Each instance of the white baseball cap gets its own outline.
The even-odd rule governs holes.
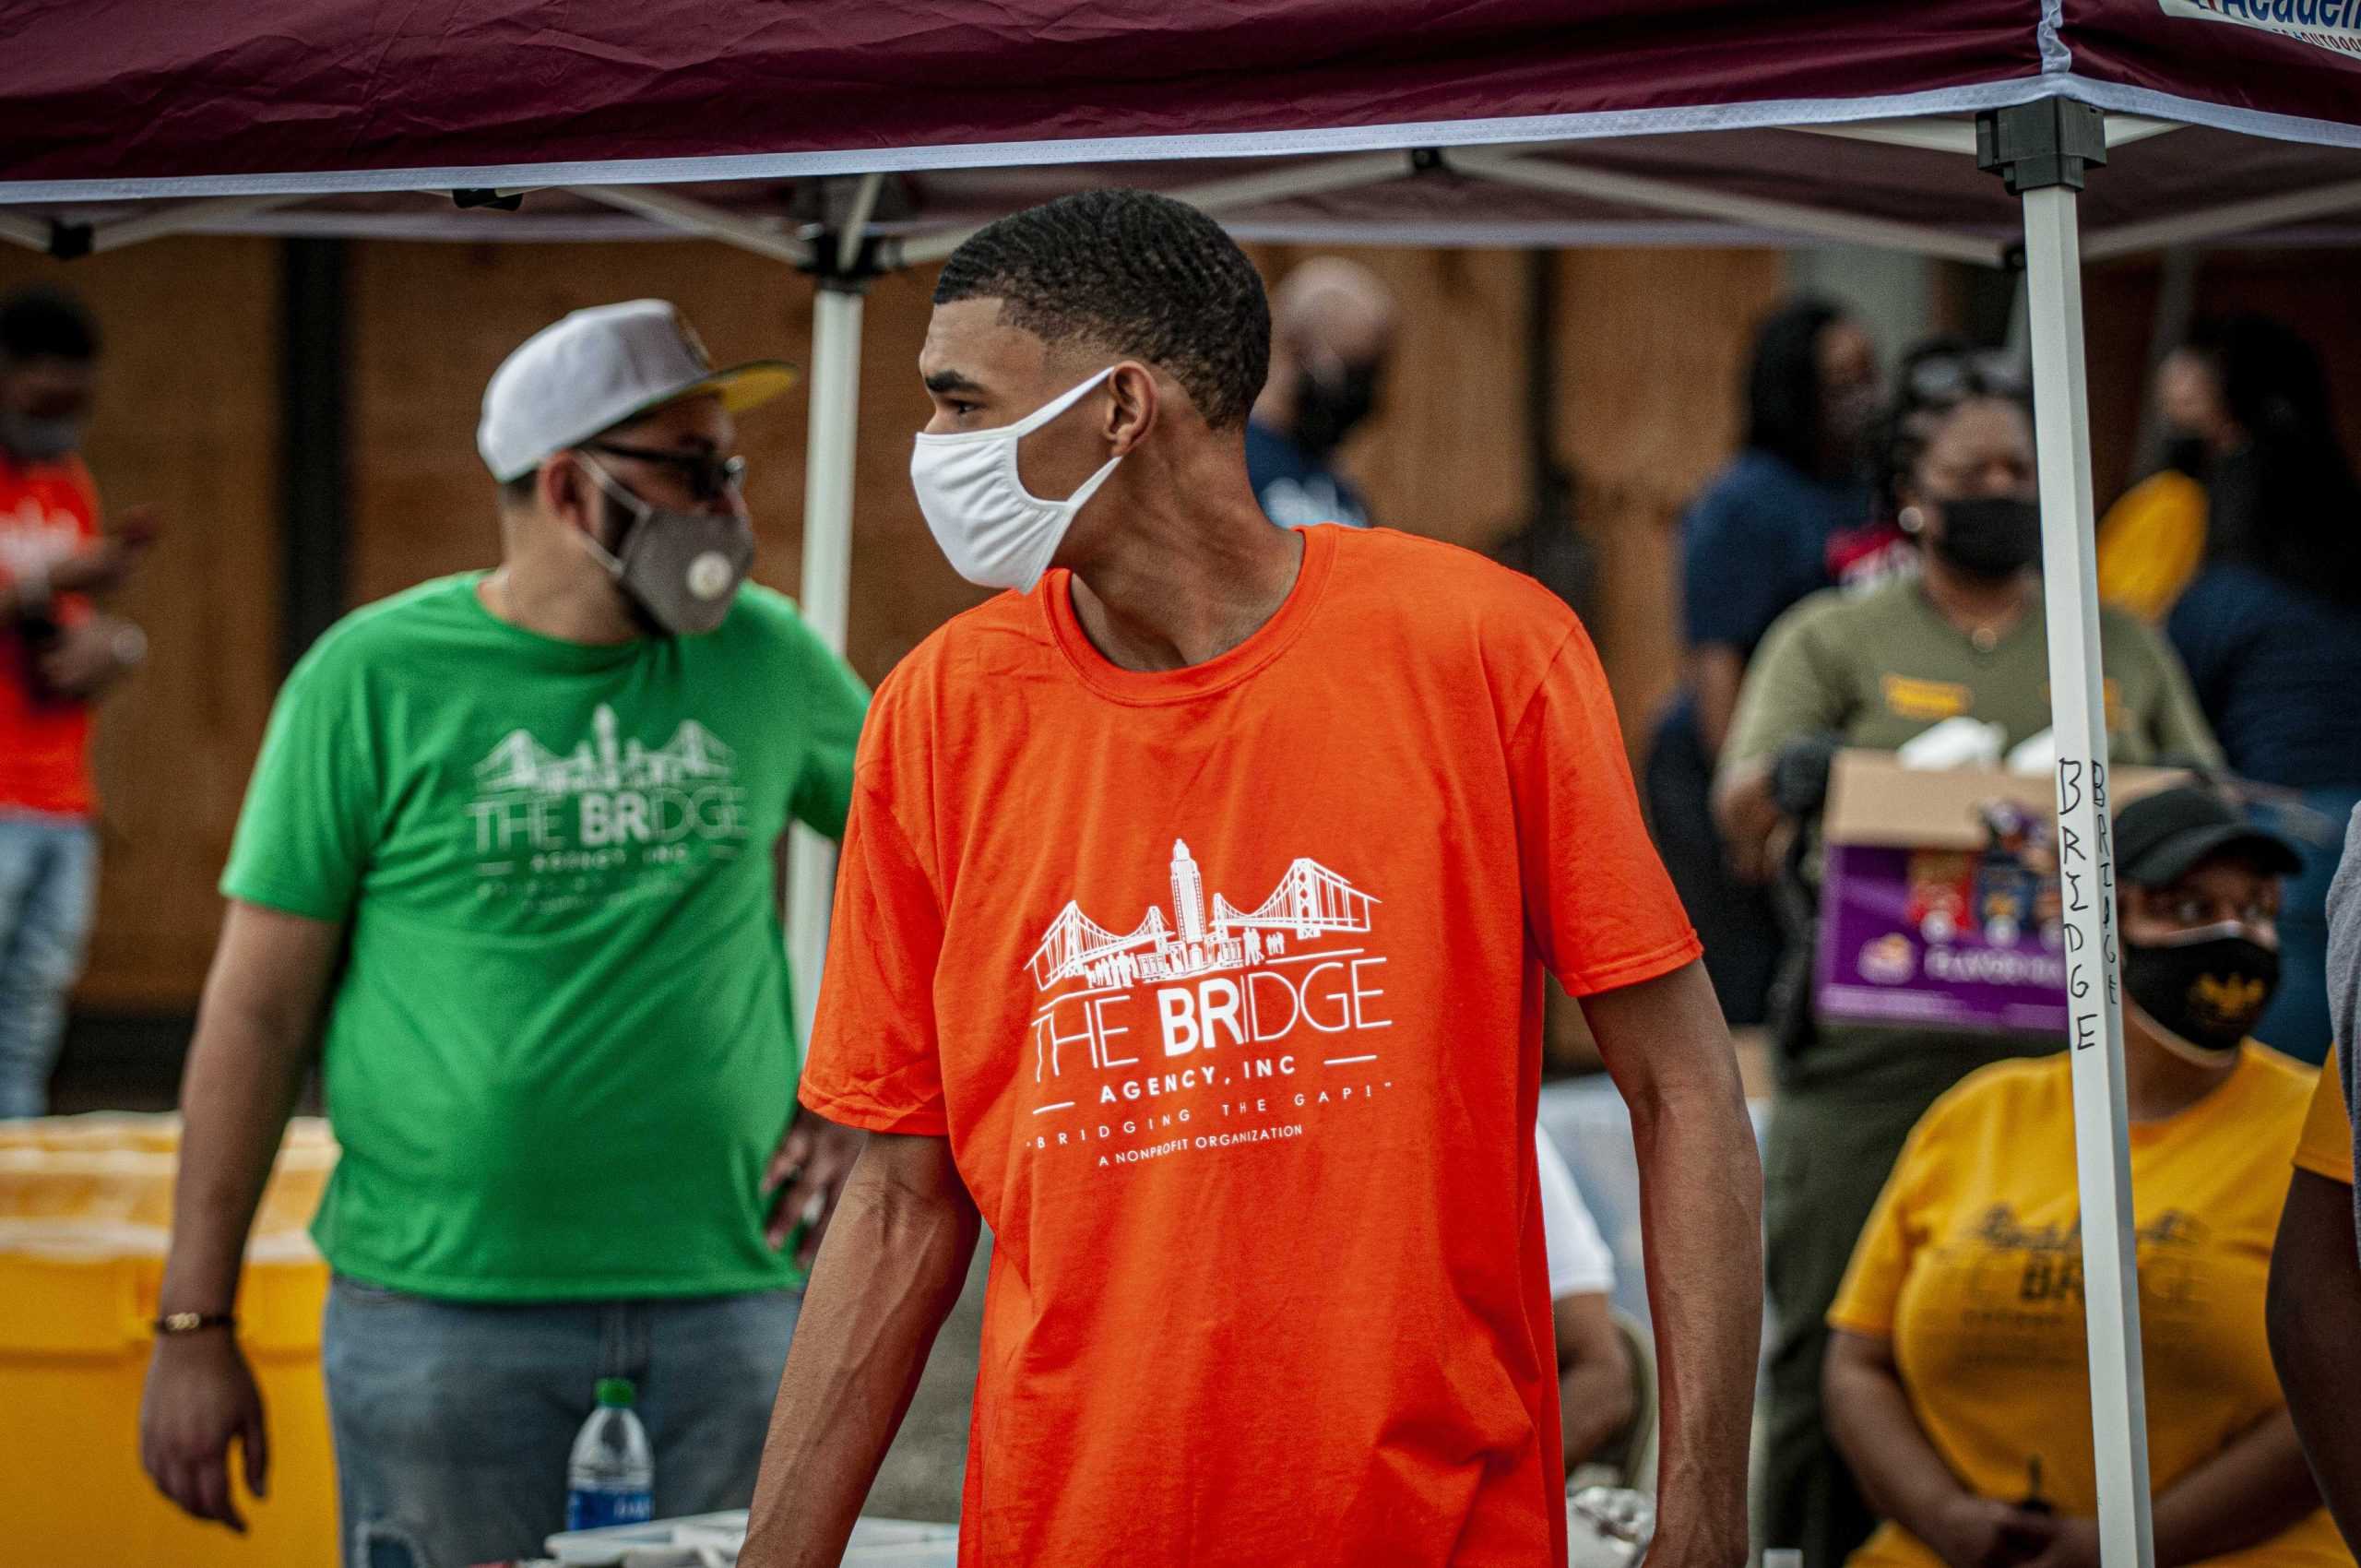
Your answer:
[[[575,311],[530,338],[504,361],[487,385],[478,433],[479,453],[495,479],[504,483],[530,472],[545,458],[646,412],[687,396],[713,393],[732,414],[753,408],[789,389],[797,377],[793,366],[777,360],[755,361],[716,371],[697,336],[669,301],[645,299]]]

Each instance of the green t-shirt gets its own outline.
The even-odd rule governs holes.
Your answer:
[[[352,614],[320,639],[293,671],[277,702],[221,885],[227,897],[350,928],[350,955],[336,987],[324,1050],[326,1103],[343,1151],[313,1229],[332,1266],[362,1280],[438,1298],[509,1301],[714,1294],[779,1287],[790,1265],[764,1242],[760,1173],[792,1111],[798,1066],[773,852],[791,815],[832,837],[841,835],[867,693],[780,595],[749,586],[714,634],[595,647],[549,639],[498,620],[481,603],[473,574],[430,583]]]
[[[2010,748],[2051,728],[2046,631],[2039,600],[1987,649],[1942,618],[1916,578],[1900,578],[1856,594],[1833,589],[1803,600],[1774,624],[1750,666],[1722,760],[1725,768],[1772,754],[1794,739],[1815,732],[1836,732],[1848,746],[1892,751],[1939,721],[1962,715],[2002,726]],[[2179,663],[2153,629],[2111,607],[2101,611],[2100,625],[2112,762],[2133,766],[2170,758],[2219,763],[2221,754]]]

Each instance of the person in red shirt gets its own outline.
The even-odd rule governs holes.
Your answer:
[[[829,960],[801,1092],[808,1107],[868,1134],[823,1247],[778,1397],[743,1556],[749,1568],[835,1564],[985,1223],[995,1236],[961,1522],[961,1562],[1168,1567],[1563,1564],[1567,1550],[1561,1425],[1534,1132],[1546,972],[1579,996],[1635,1123],[1664,1393],[1658,1568],[1734,1568],[1747,1557],[1744,1475],[1762,1297],[1759,1163],[1728,1040],[1691,929],[1643,827],[1610,695],[1589,638],[1561,600],[1471,552],[1386,529],[1272,529],[1247,482],[1242,428],[1268,365],[1269,310],[1253,267],[1211,219],[1169,197],[1098,189],[991,224],[945,264],[919,367],[935,410],[913,453],[913,484],[937,542],[970,581],[1012,589],[938,630],[881,687],[860,749]]]
[[[127,575],[145,539],[144,521],[129,517],[113,537],[101,534],[97,492],[77,451],[94,394],[98,339],[94,322],[75,299],[53,289],[27,289],[0,299],[0,1120],[42,1115],[62,1033],[66,992],[78,974],[96,896],[95,798],[89,758],[91,703],[144,656],[145,641],[136,625],[94,610],[88,596],[116,587]]]

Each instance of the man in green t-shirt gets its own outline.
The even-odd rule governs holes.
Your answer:
[[[730,415],[785,389],[792,373],[769,362],[717,373],[670,304],[646,300],[575,313],[519,347],[488,386],[478,445],[500,489],[502,566],[430,583],[355,612],[322,637],[292,672],[276,706],[221,886],[231,901],[186,1075],[183,1161],[141,1439],[150,1475],[184,1509],[240,1527],[226,1453],[239,1440],[249,1489],[264,1485],[263,1410],[230,1318],[244,1241],[325,1003],[324,1092],[343,1152],[313,1228],[334,1273],[322,1343],[350,1562],[457,1564],[529,1555],[567,1519],[567,1451],[602,1378],[631,1378],[655,1447],[654,1508],[668,1515],[746,1505],[798,1303],[789,1228],[815,1232],[855,1134],[791,1117],[798,1065],[772,850],[792,819],[840,835],[867,693],[780,595],[743,583],[753,551]]]

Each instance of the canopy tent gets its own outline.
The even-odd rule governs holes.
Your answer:
[[[1330,162],[1234,196],[1224,216],[1252,237],[1445,244],[1566,244],[1831,237],[1993,261],[2019,232],[2013,203],[1964,161],[1964,124],[1892,130],[1894,119],[1960,114],[2056,95],[2183,127],[2167,146],[2118,148],[2084,209],[2093,253],[2264,228],[2317,239],[2319,220],[2343,217],[2361,234],[2361,133],[2351,124],[2361,11],[2342,0],[1930,0],[1900,21],[1843,5],[1687,0],[1478,0],[1443,9],[1414,0],[1276,0],[1251,6],[1077,7],[1068,0],[691,5],[681,0],[568,7],[452,0],[396,11],[366,0],[257,0],[219,18],[140,1],[99,11],[53,0],[18,0],[0,97],[0,235],[42,247],[108,246],[179,227],[455,237],[609,237],[676,229],[689,211],[788,251],[799,224],[831,216],[822,176],[889,173],[874,219],[886,236],[955,228],[1083,183],[1228,184],[1271,174],[1269,158],[1390,152],[1397,157]],[[530,194],[518,213],[457,208],[451,192]],[[1548,176],[1506,181],[1478,166],[1510,149]],[[669,211],[619,192],[661,185]],[[1896,142],[1851,140],[1881,120]]]
[[[193,230],[569,239],[692,231],[754,249],[817,274],[803,593],[807,616],[842,646],[862,278],[880,268],[942,256],[977,221],[1074,187],[1114,182],[1157,185],[1209,208],[1250,237],[1487,244],[1847,241],[1997,264],[2023,246],[2033,350],[2067,925],[2077,1133],[2102,1535],[2109,1564],[2152,1563],[2106,807],[2079,267],[2085,257],[2238,234],[2294,244],[2361,236],[2361,0],[1928,0],[1903,12],[1816,0],[1181,0],[1159,7],[1075,5],[1073,0],[595,1],[561,9],[521,0],[250,0],[227,14],[143,1],[15,0],[0,69],[0,237],[65,255]],[[826,908],[825,860],[799,852],[792,896],[800,968],[810,975]]]

